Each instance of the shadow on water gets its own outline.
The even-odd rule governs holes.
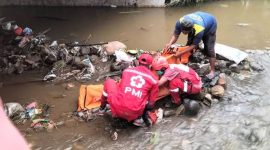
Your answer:
[[[89,123],[81,122],[74,122],[70,119],[69,124],[51,133],[32,133],[31,136],[26,136],[27,140],[34,145],[34,148],[48,149],[62,149],[69,148],[78,142],[86,149],[161,149],[207,150],[226,149],[230,150],[247,149],[269,149],[270,145],[269,138],[269,130],[270,94],[269,87],[270,59],[268,53],[254,55],[253,57],[264,65],[265,69],[262,73],[249,73],[245,75],[234,75],[230,77],[226,97],[223,101],[214,104],[212,108],[204,108],[196,118],[178,117],[164,118],[162,122],[150,129],[137,128],[121,131],[117,142],[111,141],[107,133],[104,129],[109,123],[101,118]],[[139,48],[153,50],[161,49],[169,39],[177,19],[184,14],[199,10],[207,11],[212,13],[218,18],[218,42],[242,49],[263,49],[270,46],[270,30],[264,27],[270,26],[270,2],[266,0],[258,1],[246,1],[221,1],[195,7],[181,8],[155,8],[151,9],[141,8],[114,8],[60,7],[4,7],[0,9],[0,17],[5,16],[11,20],[15,20],[23,26],[30,26],[36,31],[41,31],[50,27],[52,29],[48,35],[54,39],[84,40],[91,35],[90,42],[94,43],[104,41],[120,40],[127,44],[130,49]],[[26,81],[42,77],[41,73],[35,74],[30,73],[20,76],[0,77],[0,81],[5,83],[0,89],[0,95],[8,102],[16,101],[23,104],[30,101],[36,100],[43,103],[48,103],[55,106],[51,114],[51,119],[58,121],[64,118],[62,114],[76,109],[76,104],[80,83],[76,83],[74,89],[67,91],[62,84],[54,85],[34,82],[27,84],[12,85],[12,83]],[[248,26],[237,25],[245,22]],[[184,42],[184,36],[179,40]],[[6,82],[11,86],[5,86]]]

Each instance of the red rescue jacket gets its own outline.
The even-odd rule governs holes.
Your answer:
[[[149,69],[143,66],[139,66],[132,68],[128,68],[123,71],[121,82],[119,84],[118,92],[117,97],[116,99],[112,101],[111,108],[112,113],[119,117],[126,119],[129,121],[131,121],[142,115],[146,105],[148,103],[153,106],[155,101],[158,94],[158,83],[155,77]]]

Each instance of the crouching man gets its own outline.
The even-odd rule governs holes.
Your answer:
[[[185,65],[179,64],[168,64],[167,59],[161,56],[159,56],[153,60],[152,68],[154,69],[161,78],[158,82],[159,86],[164,85],[168,80],[169,82],[169,88],[172,99],[170,104],[172,104],[167,107],[176,107],[182,104],[181,98],[180,95],[184,93],[189,95],[192,94],[192,95],[199,94],[201,91],[202,84],[201,79],[195,71],[191,68]]]
[[[136,125],[140,126],[145,123],[148,126],[152,124],[153,120],[149,114],[147,110],[153,108],[156,98],[158,94],[158,83],[155,77],[149,68],[152,63],[153,59],[152,55],[146,54],[141,54],[138,59],[139,59],[139,66],[132,68],[128,68],[123,71],[122,76],[120,83],[116,83],[113,79],[107,79],[104,84],[104,89],[102,94],[100,111],[104,111],[107,103],[110,105],[111,112],[113,117],[124,119]]]

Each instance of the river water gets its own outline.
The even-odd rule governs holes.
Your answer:
[[[105,129],[108,124],[107,119],[99,118],[91,123],[78,122],[66,117],[65,113],[75,110],[79,87],[79,83],[75,83],[76,87],[66,91],[63,84],[52,84],[36,82],[25,82],[42,78],[44,72],[30,72],[22,75],[0,76],[0,81],[5,83],[0,90],[0,94],[5,102],[16,101],[22,103],[36,101],[53,105],[50,118],[55,121],[65,120],[70,123],[52,132],[31,133],[26,135],[26,139],[33,145],[33,149],[71,149],[72,144],[79,145],[87,149],[182,149],[187,150],[224,149],[228,150],[249,149],[269,149],[270,143],[269,139],[270,121],[268,114],[270,113],[269,90],[270,85],[269,78],[270,59],[268,53],[264,53],[251,56],[264,65],[265,69],[263,73],[248,73],[244,75],[233,75],[228,78],[228,87],[224,100],[215,104],[210,108],[204,107],[196,118],[178,117],[166,118],[159,124],[150,129],[136,128],[121,131],[117,142],[110,140],[108,133]],[[10,20],[16,20],[19,25],[32,27],[35,31],[42,31],[50,27],[52,29],[48,34],[51,38],[60,40],[65,39],[82,41],[90,37],[89,43],[118,40],[123,42],[131,49],[138,48],[148,50],[155,50],[162,49],[172,34],[175,22],[182,15],[195,11],[206,11],[215,15],[218,21],[217,42],[244,50],[249,49],[267,49],[270,45],[270,21],[270,1],[266,0],[251,1],[247,0],[238,1],[221,1],[202,4],[193,7],[179,8],[107,8],[69,7],[0,7],[0,15]],[[25,126],[17,126],[21,131],[25,132]],[[184,43],[186,37],[181,37],[178,42]]]

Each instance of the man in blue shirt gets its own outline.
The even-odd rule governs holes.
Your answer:
[[[209,74],[207,75],[210,79],[214,77],[215,68],[215,64],[216,58],[214,46],[215,46],[216,36],[217,23],[215,17],[212,15],[208,13],[202,12],[194,12],[196,13],[189,14],[184,16],[177,21],[175,27],[174,33],[169,43],[165,45],[165,49],[169,49],[177,40],[181,32],[185,35],[189,34],[188,35],[188,40],[186,45],[189,47],[185,50],[186,51],[176,53],[175,56],[178,57],[187,52],[190,52],[196,48],[200,42],[202,40],[204,44],[204,49],[203,51],[205,55],[209,57],[210,67],[211,65],[211,70]]]

